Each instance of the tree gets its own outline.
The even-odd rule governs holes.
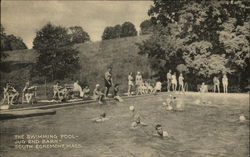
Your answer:
[[[122,29],[121,25],[117,24],[119,25],[115,25],[113,29],[114,33],[114,37],[116,38],[120,38],[121,37],[121,33]]]
[[[139,33],[142,35],[149,34],[153,32],[153,25],[151,21],[152,20],[144,20],[140,25],[141,32]]]
[[[5,32],[5,29],[1,23],[1,51],[7,51],[16,50],[27,49],[27,47],[23,41],[23,39],[12,34],[11,35],[7,35]],[[3,52],[2,55],[3,55],[2,57],[6,56],[6,54],[5,56]]]
[[[214,75],[217,75],[225,72],[233,74],[242,73],[248,67],[249,55],[249,33],[249,20],[250,2],[244,0],[240,1],[201,1],[197,0],[185,1],[181,0],[173,1],[168,1],[154,0],[154,6],[151,7],[148,13],[155,28],[154,34],[146,41],[139,45],[140,54],[146,54],[151,58],[165,59],[166,64],[160,68],[163,69],[159,74],[164,74],[165,69],[176,69],[180,64],[184,64],[188,69],[188,74],[190,79],[193,83],[197,83],[206,80]]]
[[[121,27],[122,27],[121,30],[121,37],[123,37],[136,36],[137,34],[137,32],[135,28],[134,24],[133,24],[130,22],[124,22]]]
[[[105,28],[102,36],[102,40],[106,40],[113,39],[115,38],[115,34],[113,33],[115,33],[114,28],[109,26],[110,27],[107,27]]]
[[[36,49],[39,54],[38,61],[33,70],[41,76],[45,76],[49,79],[52,80],[59,79],[63,79],[68,76],[69,76],[73,73],[79,68],[79,64],[78,51],[72,47],[73,45],[71,41],[70,40],[70,35],[66,32],[68,31],[66,28],[59,26],[52,25],[51,23],[48,23],[39,30],[36,34],[36,36],[33,42],[33,48]]]
[[[68,32],[70,36],[70,41],[74,44],[79,43],[83,43],[87,41],[90,41],[90,38],[87,32],[84,31],[82,27],[78,26],[73,26],[75,27],[69,27]]]
[[[22,38],[18,37],[15,36],[11,34],[12,35],[7,35],[6,38],[6,47],[7,45],[6,49],[11,50],[16,50],[27,49],[27,47],[23,41]]]

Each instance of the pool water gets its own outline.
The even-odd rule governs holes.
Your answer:
[[[136,98],[126,99],[123,103],[113,102],[109,102],[105,105],[101,106],[96,103],[90,104],[86,106],[75,106],[57,109],[56,115],[7,120],[0,122],[1,143],[0,154],[7,157],[19,157],[23,156],[42,157],[46,156],[61,157],[161,157],[169,156],[174,157],[249,157],[249,96],[245,94],[232,95],[234,94],[209,94],[201,95],[197,93],[176,94],[177,100],[184,104],[184,109],[182,112],[178,111],[167,111],[163,109],[162,104],[166,99],[167,93],[154,96],[145,96]],[[19,134],[40,135],[38,134],[52,135],[71,134],[79,137],[72,140],[65,140],[64,143],[69,143],[80,144],[82,148],[56,149],[30,149],[22,150],[14,148],[14,135]],[[140,114],[143,122],[149,125],[135,129],[130,129],[130,125],[132,120],[132,114],[128,107],[131,105],[135,105],[136,112]],[[152,136],[156,124],[161,124],[164,130],[168,131],[171,137],[164,139]],[[96,117],[105,111],[110,119],[101,123],[94,123],[90,120]],[[244,122],[239,122],[239,115],[244,114],[247,120]]]

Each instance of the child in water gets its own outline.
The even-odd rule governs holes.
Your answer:
[[[105,112],[103,113],[98,117],[91,120],[94,122],[102,122],[105,121],[110,119],[106,117],[106,113]]]
[[[165,108],[168,112],[169,111],[173,110],[173,106],[175,97],[174,98],[171,94],[168,98],[167,96]]]
[[[147,126],[147,124],[143,123],[141,120],[141,118],[139,114],[137,113],[134,117],[134,119],[131,125],[131,128],[134,129],[138,127],[139,126]]]

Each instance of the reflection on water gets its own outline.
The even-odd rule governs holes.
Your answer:
[[[231,157],[243,157],[248,156],[249,152],[248,148],[249,144],[249,121],[242,123],[239,122],[239,115],[243,113],[248,121],[249,115],[248,97],[244,96],[240,97],[223,96],[219,97],[211,96],[203,96],[202,98],[196,94],[192,95],[186,95],[177,95],[177,100],[181,101],[184,106],[184,111],[180,112],[166,112],[161,106],[166,97],[165,95],[145,97],[127,100],[123,103],[114,103],[101,107],[95,103],[93,106],[78,106],[57,109],[57,115],[50,115],[39,117],[35,117],[2,121],[0,122],[1,128],[0,132],[1,134],[0,142],[6,144],[0,147],[1,153],[5,156],[51,156],[80,157],[84,156],[95,157],[128,157],[132,156],[143,157],[161,157],[169,156],[173,157],[186,156],[199,157],[203,156],[214,157],[220,156]],[[82,145],[82,149],[71,149],[63,150],[59,149],[37,150],[18,150],[14,149],[14,136],[12,136],[18,134],[72,134],[80,137],[72,141]],[[143,121],[149,125],[133,130],[130,129],[131,119],[131,113],[128,106],[135,104],[136,111],[139,111]],[[152,136],[154,132],[154,126],[159,123],[163,125],[163,130],[167,130],[173,138],[163,139]],[[105,111],[110,120],[100,123],[94,123],[90,120],[96,117]],[[193,102],[199,99],[201,103],[195,104]],[[210,103],[201,104],[204,102],[210,101]]]

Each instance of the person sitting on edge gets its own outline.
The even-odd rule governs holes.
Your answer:
[[[147,124],[142,122],[141,119],[140,115],[139,114],[138,112],[136,115],[135,113],[134,119],[131,125],[131,129],[134,129],[138,127],[139,126],[147,126]]]
[[[123,99],[118,95],[119,89],[119,84],[115,84],[114,89],[114,99],[120,102],[123,102]]]
[[[207,92],[208,88],[207,90],[207,84],[206,86],[204,82],[203,82],[200,88],[200,92],[202,93]]]
[[[53,96],[54,100],[55,98],[59,98],[59,92],[63,87],[59,85],[59,84],[58,80],[54,86],[53,84]]]
[[[152,94],[154,91],[154,89],[149,82],[146,82],[145,84],[147,88],[147,93]]]
[[[215,93],[217,89],[219,94],[220,92],[220,83],[219,79],[215,76],[213,79],[214,87],[214,91]]]
[[[155,132],[154,136],[158,136],[163,138],[164,137],[169,137],[169,135],[167,131],[163,131],[162,126],[163,125],[157,124],[155,127],[156,132]]]
[[[113,68],[109,67],[107,72],[106,72],[104,77],[105,89],[105,97],[108,97],[108,95],[110,87],[112,87],[113,82],[112,79],[112,69]]]
[[[91,120],[94,122],[102,122],[105,121],[110,119],[106,117],[106,113],[105,112],[103,113],[98,117]]]
[[[228,79],[226,74],[224,74],[222,79],[223,89],[224,93],[228,93]]]
[[[7,100],[7,104],[9,104],[9,96],[8,92],[10,87],[9,83],[6,83],[6,85],[3,89],[4,99],[3,97],[2,104],[4,104],[5,100]]]
[[[99,104],[103,104],[103,101],[102,103],[104,95],[99,88],[101,86],[98,84],[96,84],[96,86],[93,92],[93,98],[96,100],[98,100]]]
[[[161,92],[162,84],[160,81],[157,81],[155,87],[154,88],[154,92],[155,94],[159,92]]]
[[[83,94],[84,98],[88,98],[90,95],[90,90],[88,85],[86,85],[82,91],[83,91]]]
[[[4,93],[3,91],[4,95],[4,98],[2,103],[4,103],[7,98],[7,104],[13,105],[13,101],[14,101],[16,97],[18,100],[19,94],[15,88],[12,86],[8,84],[10,83],[7,83],[5,88],[4,89]]]
[[[78,96],[78,93],[81,98],[83,97],[83,93],[82,88],[79,84],[79,83],[78,79],[75,83],[74,81],[73,87],[73,91],[75,94],[76,92]]]
[[[28,81],[27,81],[24,88],[22,92],[23,92],[22,97],[22,103],[24,102],[24,98],[26,99],[27,103],[31,103],[30,102],[32,99],[32,105],[33,103],[33,99],[31,98],[35,98],[36,96],[36,94],[37,86],[30,86],[30,82]]]
[[[12,106],[13,104],[14,99],[18,104],[19,92],[12,86],[10,86],[8,93],[9,96],[8,96],[10,100],[9,101],[9,102]]]

